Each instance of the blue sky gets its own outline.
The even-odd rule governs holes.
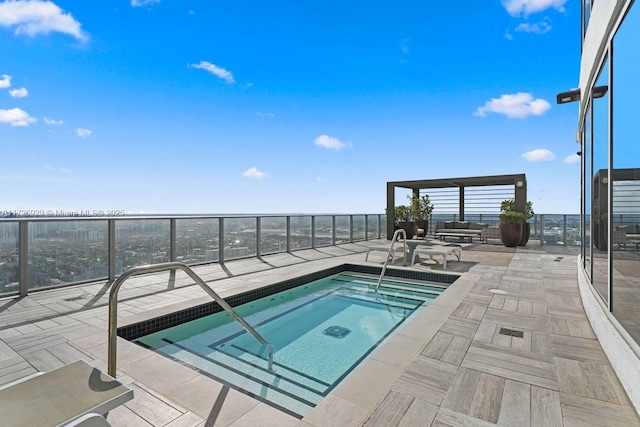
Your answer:
[[[2,150],[0,210],[27,209],[65,210],[122,209],[131,213],[378,213],[385,211],[386,181],[526,173],[530,198],[537,213],[578,213],[580,180],[576,153],[577,104],[555,105],[555,95],[578,85],[580,42],[580,2],[576,0],[523,0],[444,2],[408,1],[273,1],[214,2],[203,0],[0,1],[0,146]]]

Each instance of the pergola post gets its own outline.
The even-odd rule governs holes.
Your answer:
[[[392,182],[387,182],[387,206],[386,210],[387,216],[387,231],[386,235],[388,240],[392,239],[394,233],[395,215],[395,186]]]
[[[515,194],[514,208],[516,212],[525,213],[527,193],[526,186],[526,180],[523,178],[520,179],[518,179],[514,182]]]

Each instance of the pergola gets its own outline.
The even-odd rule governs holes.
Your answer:
[[[442,188],[448,188],[455,187],[459,188],[459,216],[460,220],[464,220],[464,195],[466,187],[494,186],[499,185],[513,185],[515,192],[515,210],[524,213],[527,196],[527,186],[525,174],[514,174],[512,175],[504,175],[437,179],[387,182],[387,237],[389,240],[393,236],[395,220],[394,216],[395,198],[395,189],[400,188],[411,189],[414,195],[419,196],[419,191],[423,189]]]

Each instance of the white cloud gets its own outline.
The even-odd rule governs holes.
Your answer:
[[[511,16],[517,16],[521,15],[527,16],[531,14],[543,11],[550,8],[554,8],[560,12],[565,12],[564,4],[569,0],[502,0],[502,4]]]
[[[2,75],[2,79],[0,79],[0,89],[7,88],[11,86],[11,76],[4,74],[6,75]]]
[[[255,113],[259,116],[264,117],[275,117],[275,114],[270,112],[265,113],[259,112]]]
[[[522,23],[518,25],[515,29],[515,31],[532,33],[540,35],[548,32],[553,28],[545,22],[540,22],[532,24],[528,23]]]
[[[314,139],[315,145],[317,145],[329,149],[339,150],[346,147],[350,146],[351,144],[344,143],[337,139],[338,138],[331,137],[327,135],[321,135]]]
[[[201,63],[195,64],[189,66],[193,68],[203,69],[208,72],[224,80],[228,83],[231,84],[235,82],[232,73],[223,68],[211,63],[204,61],[199,62]]]
[[[580,163],[581,162],[581,158],[578,154],[574,154],[566,157],[564,160],[565,163],[572,164]]]
[[[27,126],[32,123],[34,123],[38,120],[28,115],[28,113],[23,110],[19,108],[14,108],[8,110],[0,109],[0,123],[7,123],[13,126]]]
[[[524,153],[522,156],[525,159],[533,162],[548,161],[554,160],[557,157],[552,152],[546,149],[536,149]]]
[[[410,39],[408,38],[406,38],[402,40],[400,44],[400,49],[403,54],[408,54],[409,52],[409,45]]]
[[[26,88],[22,87],[24,88],[9,90],[9,94],[11,97],[18,98],[23,98],[27,96],[28,96],[28,92]]]
[[[503,114],[509,118],[522,118],[533,115],[539,116],[545,113],[551,107],[550,103],[543,99],[533,99],[532,94],[519,92],[515,94],[507,94],[503,95],[499,98],[494,98],[486,102],[484,106],[478,108],[473,114],[475,116],[485,117],[487,113],[494,113]]]
[[[150,6],[154,4],[158,3],[162,0],[131,0],[131,6],[134,7],[139,7]]]
[[[62,167],[54,167],[50,165],[46,165],[45,168],[46,170],[56,172],[61,172],[67,174],[73,173],[72,172],[72,170],[68,168]]]
[[[41,34],[47,34],[51,32],[58,32],[70,35],[81,41],[85,41],[89,37],[81,29],[81,24],[73,18],[70,13],[66,13],[51,1],[31,0],[16,0],[14,1],[6,1],[0,4],[0,26],[9,28],[15,27],[14,33],[17,35],[25,34],[32,37]]]
[[[44,121],[47,125],[51,125],[58,126],[63,124],[63,121],[61,120],[56,120],[45,117],[44,116]]]
[[[509,40],[513,40],[513,36],[510,34],[509,30],[506,30],[505,33],[505,38]]]
[[[252,178],[260,180],[265,179],[268,175],[269,174],[259,171],[256,167],[252,167],[248,169],[242,174],[244,177]]]
[[[79,137],[83,137],[83,138],[91,136],[93,133],[91,130],[82,128],[78,128],[77,130],[76,128],[76,132]]]

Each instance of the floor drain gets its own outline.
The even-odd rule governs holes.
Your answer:
[[[493,289],[488,289],[489,292],[496,294],[507,294],[508,292],[503,290],[492,288]]]
[[[516,337],[521,338],[523,338],[523,331],[519,331],[506,328],[500,328],[499,334]]]
[[[79,295],[81,296],[72,297],[64,299],[63,300],[68,302],[80,300],[85,298],[84,297],[83,295]]]
[[[349,329],[343,327],[337,326],[331,326],[324,330],[324,334],[337,338],[343,338],[351,332]]]

